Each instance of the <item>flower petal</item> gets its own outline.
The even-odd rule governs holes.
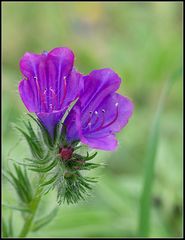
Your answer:
[[[49,81],[48,79],[48,84],[47,88],[52,88],[52,89],[55,93],[57,98],[56,101],[56,105],[57,105],[56,109],[61,109],[62,105],[64,105],[64,101],[66,97],[67,93],[68,85],[70,85],[72,81],[70,77],[69,77],[73,67],[74,59],[74,55],[72,51],[70,49],[66,48],[56,48],[54,49],[48,53],[47,57],[46,66],[46,71]],[[49,97],[51,97],[52,93],[53,92],[49,91]]]
[[[41,62],[45,62],[46,56],[45,54],[36,54],[28,52],[27,51],[21,59],[20,62],[20,69],[22,73],[25,77],[30,78],[36,76],[38,76],[39,69],[38,69]]]
[[[115,150],[118,144],[118,143],[114,135],[115,134],[106,134],[106,135],[102,137],[103,136],[98,137],[94,136],[94,137],[89,136],[89,137],[84,134],[83,133],[82,128],[81,115],[80,108],[77,106],[75,106],[70,113],[67,118],[65,122],[65,126],[67,127],[67,140],[70,142],[80,139],[82,143],[87,144],[89,147],[102,150],[111,151]]]
[[[70,112],[64,122],[65,128],[66,126],[67,141],[70,142],[81,139],[80,138],[79,133],[80,130],[81,132],[81,125],[80,114],[80,110],[78,106],[76,105],[74,106]]]
[[[78,97],[79,97],[81,90],[82,92],[83,86],[83,81],[82,74],[78,72],[77,72],[75,68],[73,68],[73,71],[72,69],[71,73],[68,78],[67,87],[67,91],[66,96],[64,100],[63,105],[64,106],[68,105]]]
[[[36,113],[37,116],[48,131],[51,137],[53,137],[54,133],[54,130],[57,123],[61,120],[63,115],[64,115],[64,111],[60,110],[62,111],[55,111],[48,113]]]
[[[38,110],[36,101],[36,97],[34,92],[31,86],[30,81],[23,79],[19,84],[19,92],[22,100],[28,110],[28,111],[32,112],[36,112]]]
[[[108,69],[104,69],[102,70],[96,70],[92,72],[87,76],[83,78],[84,82],[83,91],[79,99],[66,119],[65,124],[67,127],[67,138],[69,142],[75,140],[80,139],[83,143],[88,145],[93,148],[111,151],[115,149],[117,145],[117,141],[115,137],[114,133],[119,132],[127,123],[132,114],[134,106],[132,102],[128,98],[121,95],[115,92],[119,86],[120,82],[120,78],[112,70]]]
[[[90,147],[94,149],[98,149],[106,151],[112,151],[116,150],[117,146],[118,146],[118,142],[113,134],[109,134],[111,135],[108,135],[104,137],[95,138],[81,137],[81,141],[85,144],[86,144]]]
[[[64,107],[63,104],[68,91],[69,85],[74,85],[77,87],[76,81],[78,84],[79,74],[74,71],[72,77],[70,77],[73,66],[74,60],[74,54],[70,49],[66,48],[56,48],[47,53],[37,54],[26,52],[20,61],[20,67],[21,71],[26,78],[28,78],[29,84],[33,91],[36,98],[37,98],[38,112],[48,112],[50,104],[54,105],[54,110],[59,110]],[[73,98],[71,99],[72,96],[68,96],[67,99],[66,104],[73,101],[75,96],[73,94]]]
[[[87,128],[84,134],[88,135],[89,136],[96,136],[98,137],[103,136],[107,133],[108,134],[112,132],[114,132],[112,133],[118,132],[127,124],[129,119],[132,115],[134,106],[131,100],[126,97],[121,95],[117,93],[113,93],[105,98],[100,104],[96,111],[98,111],[97,112],[99,116],[99,122],[98,120],[94,127],[93,124],[95,121],[96,116],[93,116],[92,120],[91,121],[91,128],[90,130]]]
[[[107,68],[106,69],[96,70],[93,71],[88,75],[84,77],[84,89],[83,94],[80,98],[81,107],[82,107],[82,112],[87,111],[85,112],[94,111],[105,97],[114,92],[119,88],[121,81],[120,77],[112,70]]]

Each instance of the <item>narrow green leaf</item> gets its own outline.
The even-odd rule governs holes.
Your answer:
[[[29,133],[30,138],[33,140],[36,145],[36,148],[41,151],[42,151],[42,148],[39,140],[32,127],[31,122],[30,124],[29,120],[27,124],[24,120],[23,122],[24,124]]]
[[[8,176],[8,180],[10,178],[12,179],[9,181],[15,189],[18,195],[23,202],[27,203],[31,201],[32,197],[31,192],[32,192],[30,186],[31,186],[30,183],[28,185],[28,179],[26,179],[26,178],[20,167],[21,166],[17,166],[14,164],[15,171],[16,175],[13,174],[13,172],[7,171]]]
[[[23,212],[30,212],[30,209],[24,208],[18,206],[14,206],[3,203],[2,206],[8,208]]]
[[[12,186],[14,186],[14,182],[11,180],[9,174],[8,176],[8,172],[3,171],[3,177],[5,177],[6,178],[8,182],[12,184]]]
[[[57,173],[56,175],[49,180],[45,182],[42,184],[41,185],[41,186],[45,186],[50,184],[54,182],[56,179],[58,175]]]
[[[44,168],[39,167],[39,166],[36,168],[30,168],[28,169],[36,172],[48,172],[49,171],[57,165],[58,161],[59,160],[56,160],[54,161],[48,166]]]
[[[28,202],[32,200],[32,192],[31,185],[27,176],[26,174],[25,176],[25,172],[24,174],[20,166],[18,166],[15,164],[14,163],[14,167],[17,173],[17,175],[20,181],[19,181],[22,186],[27,197]]]
[[[17,193],[17,194],[23,202],[27,202],[27,197],[25,191],[22,187],[22,185],[20,185],[19,180],[12,174],[14,173],[9,172],[8,173],[12,179],[13,180],[9,183],[12,183],[12,185],[15,189]]]
[[[97,154],[97,152],[96,152],[92,155],[90,157],[88,151],[87,153],[87,157],[84,157],[83,160],[88,161],[94,158]]]
[[[32,162],[36,164],[45,164],[49,162],[50,160],[51,162],[49,155],[50,157],[49,151],[48,154],[42,159],[34,159],[26,158],[24,159]]]
[[[156,156],[158,145],[159,133],[160,121],[162,112],[164,107],[165,101],[172,86],[172,85],[181,71],[178,70],[172,77],[172,78],[167,81],[165,86],[160,96],[160,97],[157,110],[154,119],[149,137],[146,153],[145,161],[143,189],[142,190],[140,200],[140,205],[138,233],[140,237],[147,237],[149,236],[150,228],[150,221],[152,194],[152,190],[154,179],[154,172]]]
[[[38,149],[37,145],[25,131],[18,127],[15,127],[16,129],[22,133],[26,140],[30,148],[32,155],[37,158],[40,158],[41,156],[40,150]]]
[[[52,140],[50,135],[48,131],[43,125],[40,120],[35,118],[30,114],[28,112],[28,116],[32,118],[36,123],[39,127],[42,133],[42,136],[44,141],[47,146],[52,148],[53,146]]]
[[[54,133],[54,143],[55,145],[58,144],[59,141],[61,137],[62,132],[63,124],[64,123],[60,122],[56,125]]]

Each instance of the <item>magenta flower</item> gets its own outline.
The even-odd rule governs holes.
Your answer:
[[[114,72],[110,69],[103,69],[101,70],[96,70],[92,71],[89,75],[83,77],[84,84],[84,88],[77,102],[69,114],[65,122],[66,128],[67,138],[68,142],[72,142],[78,140],[92,148],[104,150],[111,151],[116,149],[118,143],[115,136],[115,133],[120,131],[127,123],[132,114],[133,110],[133,103],[128,98],[114,92],[119,88],[121,81],[120,77]]]
[[[74,54],[70,49],[66,48],[55,48],[49,52],[45,52],[41,54],[36,54],[27,52],[20,61],[20,68],[24,78],[19,85],[19,91],[21,98],[29,112],[34,112],[43,124],[47,129],[51,136],[53,136],[55,125],[60,121],[71,102],[75,100],[79,95],[80,90],[80,86],[82,82],[80,83],[81,74],[77,72],[73,66],[74,60]]]

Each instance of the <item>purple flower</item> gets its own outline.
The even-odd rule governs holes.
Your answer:
[[[34,112],[43,124],[47,129],[51,136],[53,136],[55,125],[60,121],[71,102],[75,100],[79,96],[80,88],[80,82],[81,74],[77,72],[73,66],[74,60],[74,54],[70,49],[66,48],[56,48],[48,52],[44,52],[41,54],[36,54],[27,52],[20,60],[20,68],[24,78],[19,85],[19,92],[22,100],[29,112]]]
[[[111,151],[116,149],[118,143],[115,136],[115,133],[120,131],[127,123],[132,114],[133,110],[133,103],[128,98],[114,92],[119,88],[121,81],[120,77],[114,72],[110,69],[103,69],[101,70],[96,70],[92,71],[89,75],[83,77],[84,84],[84,88],[77,102],[69,114],[64,123],[66,125],[67,139],[69,143],[75,140],[79,140],[85,144],[92,148],[104,150]]]

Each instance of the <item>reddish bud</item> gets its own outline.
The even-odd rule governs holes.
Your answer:
[[[73,153],[73,149],[69,147],[70,148],[65,147],[67,148],[63,147],[65,148],[61,148],[59,153],[61,157],[63,160],[67,160],[71,159]]]

